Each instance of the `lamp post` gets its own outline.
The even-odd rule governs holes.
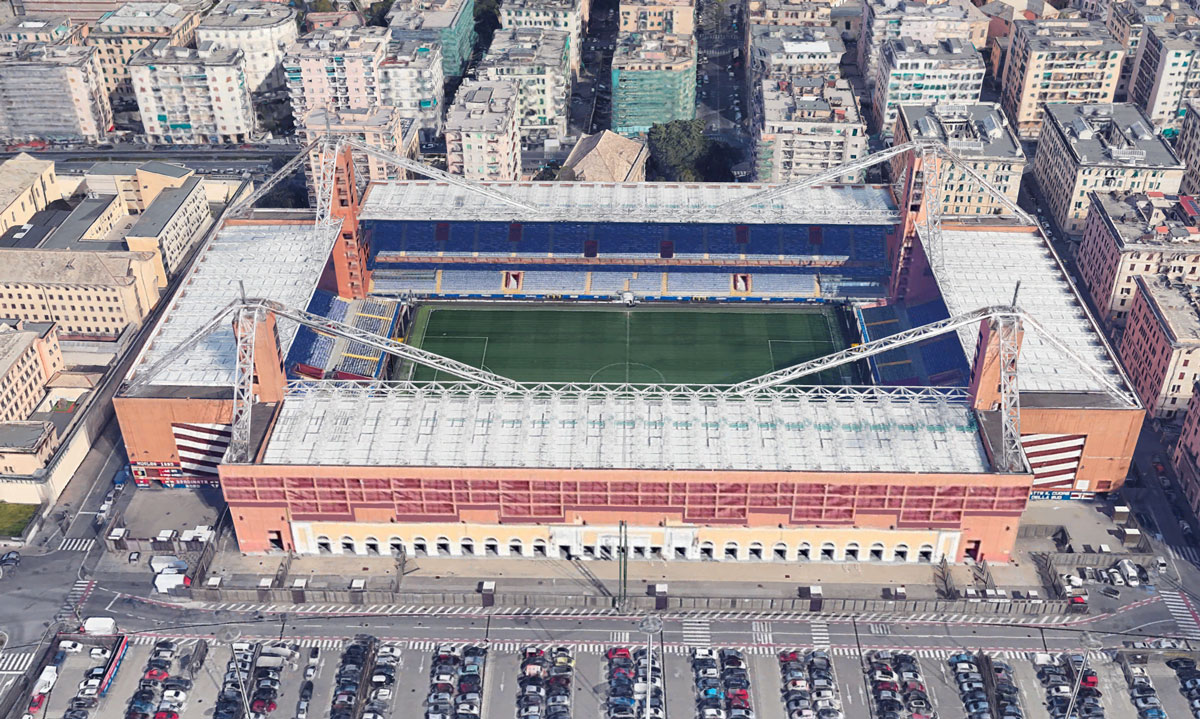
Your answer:
[[[646,654],[647,669],[646,674],[646,695],[643,701],[643,719],[650,719],[650,699],[651,695],[654,663],[653,643],[655,636],[661,634],[663,627],[663,622],[660,617],[653,615],[646,615],[638,622],[638,630],[645,633],[647,637]]]

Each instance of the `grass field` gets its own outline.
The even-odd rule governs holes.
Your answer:
[[[810,308],[774,311],[561,308],[545,309],[452,307],[428,305],[420,308],[408,340],[414,345],[519,381],[719,384],[737,382],[833,352],[847,347],[835,309]],[[846,367],[829,376],[809,378],[811,384],[854,384],[856,368]],[[419,366],[414,375],[415,380],[452,379],[437,371]]]
[[[16,504],[4,502],[0,502],[0,536],[9,537],[17,537],[21,535],[38,510],[38,505],[26,504]]]

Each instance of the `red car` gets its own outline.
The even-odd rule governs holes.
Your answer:
[[[801,660],[799,653],[795,651],[783,651],[779,653],[779,661],[782,663]]]
[[[748,700],[749,695],[747,690],[743,689],[731,689],[727,692],[727,696],[732,699]]]
[[[631,668],[623,667],[614,667],[611,673],[611,677],[623,676],[630,679],[633,679],[635,675]]]
[[[1098,686],[1098,680],[1096,675],[1094,672],[1088,671],[1082,676],[1080,684],[1081,687],[1094,688]]]
[[[733,698],[729,700],[729,709],[750,709],[750,705],[748,700],[743,698]]]
[[[29,704],[28,709],[29,713],[36,713],[42,709],[46,699],[46,694],[42,693],[33,696]]]
[[[161,682],[169,677],[169,673],[163,669],[149,669],[145,674],[143,678]],[[156,719],[160,719],[157,716]]]
[[[876,692],[883,691],[899,692],[899,686],[894,682],[879,681],[875,683],[873,687]]]
[[[171,711],[159,711],[154,715],[154,719],[179,719],[178,713]]]
[[[631,655],[628,648],[621,647],[617,647],[608,650],[606,654],[606,658],[611,659],[619,657],[627,659],[631,659]]]
[[[251,710],[255,712],[264,713],[273,712],[277,707],[276,702],[263,699],[258,699],[251,703]],[[167,718],[170,719],[178,719],[178,716]],[[156,716],[155,719],[163,719],[160,717]]]

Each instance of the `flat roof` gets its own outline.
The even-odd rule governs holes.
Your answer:
[[[943,299],[952,316],[987,307],[1011,303],[1016,285],[1021,284],[1016,304],[1091,367],[1103,373],[1117,386],[1129,389],[1097,327],[1043,236],[1035,229],[1014,224],[1011,229],[994,230],[997,219],[981,220],[979,230],[959,220],[942,228],[943,250],[942,269],[931,261]],[[1018,368],[1018,383],[1022,392],[1106,392],[1104,385],[1048,342],[1035,330],[1025,328]],[[958,331],[966,357],[974,359],[979,329],[974,324]]]
[[[1093,166],[1143,167],[1173,169],[1184,169],[1184,165],[1171,147],[1140,108],[1131,103],[1084,104],[1050,103],[1045,105],[1045,114],[1052,128],[1062,136],[1072,155],[1073,164]]]
[[[126,236],[141,237],[157,237],[175,215],[189,197],[203,181],[201,177],[189,177],[180,188],[168,188],[160,193],[128,232]]]
[[[131,377],[189,339],[229,303],[239,297],[243,283],[246,297],[268,299],[293,307],[306,307],[340,230],[332,224],[320,232],[314,231],[312,223],[286,224],[264,220],[269,214],[257,210],[255,224],[224,224],[203,249],[159,320],[131,372]],[[151,385],[198,386],[232,386],[236,361],[236,343],[231,323],[222,323],[205,341],[150,380]],[[298,325],[281,319],[278,325],[280,348],[286,357]]]
[[[1182,283],[1169,281],[1161,277],[1148,277],[1139,275],[1135,279],[1140,292],[1144,292],[1153,310],[1169,331],[1174,341],[1179,344],[1193,346],[1200,344],[1200,294],[1196,287]]]
[[[50,422],[36,421],[12,421],[0,423],[0,450],[9,451],[33,451],[40,445],[45,437],[52,432],[53,426]]]
[[[130,264],[136,260],[148,260],[154,258],[151,252],[143,252],[5,248],[0,251],[0,283],[28,283],[33,284],[123,286],[133,283]]]
[[[1001,159],[1025,163],[1026,156],[1005,114],[997,103],[978,103],[962,104],[940,103],[927,105],[901,104],[897,107],[899,119],[906,128],[909,137],[934,138],[946,143],[948,149],[964,159]]]
[[[1171,250],[1193,253],[1200,251],[1200,204],[1195,197],[1184,195],[1166,195],[1160,192],[1144,193],[1101,193],[1089,192],[1091,211],[1098,211],[1116,235],[1114,239],[1120,248],[1127,251],[1148,250],[1156,251]]]
[[[370,184],[359,218],[366,220],[462,220],[510,222],[561,221],[628,223],[732,223],[889,225],[900,221],[888,187],[880,185],[821,185],[792,191],[768,203],[737,211],[725,211],[721,206],[777,186],[752,183],[664,183],[510,182],[480,183],[489,188],[545,210],[542,216],[449,183],[421,180],[398,180]]]
[[[87,232],[117,199],[117,195],[96,195],[85,198],[55,230],[38,246],[44,249],[90,249],[99,250],[108,249],[120,251],[128,249],[124,242],[108,243],[100,241],[95,244],[89,241],[87,245],[81,245]]]
[[[0,165],[0,209],[5,209],[10,205],[38,179],[47,167],[54,167],[53,161],[41,160],[22,152],[3,161]]]
[[[789,387],[776,394],[777,401],[744,401],[697,397],[651,398],[599,393],[569,393],[527,399],[518,393],[473,393],[453,384],[417,383],[360,384],[323,381],[292,383],[265,448],[262,464],[368,466],[524,467],[575,469],[733,470],[985,473],[990,469],[972,409],[963,390]]]

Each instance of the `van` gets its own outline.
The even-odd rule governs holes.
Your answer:
[[[1130,559],[1122,559],[1117,564],[1116,568],[1129,586],[1134,587],[1141,585],[1136,567]]]

